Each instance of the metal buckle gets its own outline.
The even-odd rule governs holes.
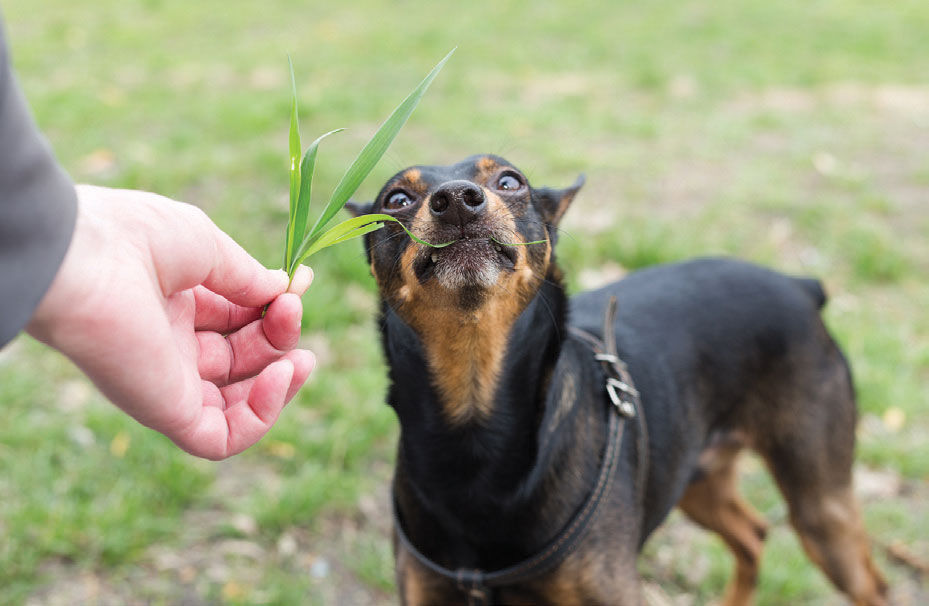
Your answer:
[[[611,377],[607,379],[606,388],[612,403],[622,415],[628,418],[634,417],[636,412],[634,403],[620,397],[620,393],[634,397],[638,397],[638,392],[632,387],[624,382]]]

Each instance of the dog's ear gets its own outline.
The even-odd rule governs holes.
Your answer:
[[[363,203],[357,202],[350,200],[345,204],[344,208],[354,217],[358,217],[363,215],[370,214],[373,208],[373,202]]]
[[[585,182],[585,176],[581,173],[573,185],[565,189],[543,188],[533,190],[533,199],[537,208],[542,215],[545,222],[551,225],[557,226],[572,201]]]

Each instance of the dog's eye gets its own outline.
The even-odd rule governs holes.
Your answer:
[[[523,185],[520,179],[516,175],[509,173],[505,173],[497,180],[496,189],[504,191],[514,191],[520,189]]]
[[[404,191],[400,190],[396,190],[388,195],[384,204],[384,209],[397,210],[412,205],[414,200]]]

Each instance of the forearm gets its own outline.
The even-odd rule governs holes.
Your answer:
[[[58,164],[48,144],[39,132],[12,72],[0,16],[0,348],[24,328],[55,276],[70,242],[76,215],[76,194],[71,180]]]

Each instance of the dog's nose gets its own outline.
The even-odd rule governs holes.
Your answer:
[[[432,194],[429,205],[432,214],[443,222],[456,225],[464,225],[478,217],[486,209],[486,202],[483,190],[472,182],[464,180],[455,180],[443,184]]]

